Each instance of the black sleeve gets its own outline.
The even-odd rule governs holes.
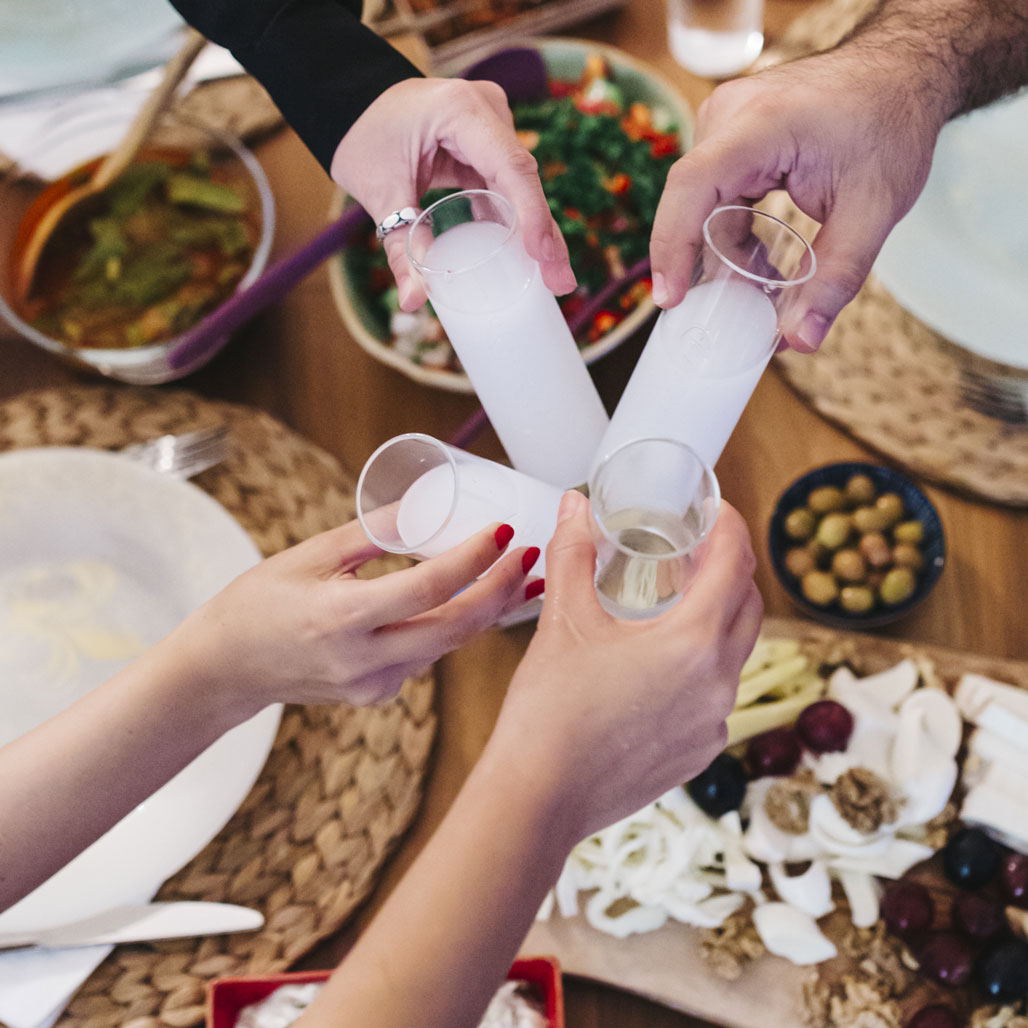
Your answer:
[[[327,172],[339,141],[365,108],[388,87],[406,78],[421,76],[419,70],[360,20],[360,0],[170,0],[186,20],[208,38],[230,50],[239,62],[265,87],[283,115]]]

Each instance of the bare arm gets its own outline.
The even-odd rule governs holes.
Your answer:
[[[547,595],[537,634],[516,673],[487,748],[437,832],[297,1027],[334,1028],[343,1023],[364,1028],[473,1028],[510,965],[547,890],[553,885],[572,846],[586,835],[626,815],[703,769],[725,744],[724,718],[733,705],[739,672],[759,629],[762,605],[752,581],[753,558],[743,520],[725,505],[698,578],[676,608],[649,622],[615,621],[599,607],[593,584],[595,552],[589,537],[587,501],[571,492],[560,509],[563,517],[547,552]]]
[[[488,574],[475,581],[499,556],[495,524],[445,555],[377,579],[357,580],[355,571],[377,553],[355,522],[313,538],[266,561],[237,579],[143,656],[56,717],[0,750],[0,911],[8,907],[52,875],[228,730],[274,702],[370,704],[393,696],[405,678],[438,658],[524,600],[524,547],[506,554]]]
[[[783,324],[785,339],[796,349],[810,351],[818,348],[837,314],[859,290],[889,232],[914,203],[927,178],[937,135],[947,120],[1028,83],[1028,0],[883,0],[868,18],[832,50],[719,86],[699,110],[695,147],[672,167],[659,207],[651,240],[655,298],[661,306],[675,306],[685,294],[704,219],[717,204],[758,199],[773,189],[785,188],[799,208],[822,225],[814,244],[819,271],[803,288]]]

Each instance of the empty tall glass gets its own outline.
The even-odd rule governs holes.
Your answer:
[[[613,415],[597,453],[600,458],[633,438],[668,437],[689,445],[707,465],[715,465],[780,338],[779,315],[789,289],[808,280],[815,272],[814,254],[808,243],[792,228],[775,217],[743,206],[727,206],[714,210],[703,225],[704,242],[694,267],[693,284],[681,304],[661,313]]]
[[[514,208],[503,196],[486,190],[469,190],[449,195],[427,208],[411,227],[407,253],[421,278],[435,311],[515,469],[563,488],[585,483],[595,451],[608,423],[606,412],[554,296],[543,284],[539,265],[526,253],[519,234]]]

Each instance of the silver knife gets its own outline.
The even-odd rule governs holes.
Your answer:
[[[178,901],[122,905],[73,923],[28,933],[0,933],[0,951],[31,947],[68,948],[197,936],[256,930],[264,924],[264,918],[258,911],[236,905],[208,902]]]

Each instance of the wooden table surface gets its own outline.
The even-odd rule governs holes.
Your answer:
[[[324,268],[313,273],[287,298],[253,322],[208,367],[179,384],[208,396],[260,406],[327,450],[354,473],[377,444],[402,431],[421,430],[446,439],[477,407],[473,398],[423,388],[371,359],[349,339],[334,309]],[[943,519],[949,545],[948,565],[932,597],[890,634],[1001,656],[1028,659],[1023,613],[1028,607],[1028,513],[1015,513],[927,487]],[[373,897],[344,932],[318,947],[302,963],[302,967],[329,967],[341,957],[438,824],[488,736],[510,676],[530,638],[532,626],[488,632],[442,661],[438,667],[440,729],[421,814],[381,879]],[[742,512],[750,527],[758,557],[757,579],[769,614],[795,614],[771,571],[765,535],[776,497],[797,475],[821,463],[869,456],[868,451],[815,415],[772,370],[763,377],[717,468],[724,496]],[[258,154],[270,177],[279,205],[274,259],[302,244],[323,226],[334,187],[288,129],[259,145]],[[659,67],[697,107],[712,86],[679,69],[666,49],[662,0],[630,0],[626,7],[568,33],[614,44]],[[614,989],[569,978],[565,984],[568,1028],[696,1028],[700,1022]],[[81,382],[83,378],[17,337],[0,327],[0,400],[32,388]],[[616,402],[644,340],[637,338],[593,366],[595,377],[608,408]],[[771,38],[806,7],[806,0],[768,0],[767,25]],[[492,434],[482,436],[471,448],[487,457],[503,458]]]

